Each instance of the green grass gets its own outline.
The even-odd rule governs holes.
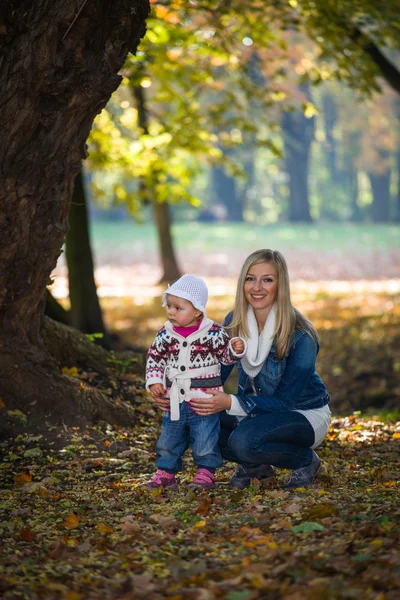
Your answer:
[[[227,253],[233,251],[250,252],[258,248],[273,248],[284,252],[288,250],[321,250],[334,252],[355,251],[375,252],[400,248],[400,225],[375,225],[331,224],[297,225],[286,224],[265,226],[246,224],[207,224],[191,222],[173,225],[173,233],[175,246],[178,251],[188,250],[202,252],[222,252]],[[157,237],[154,225],[150,224],[139,225],[131,221],[113,222],[97,222],[91,224],[93,244],[96,254],[110,251],[127,252],[131,253],[156,252],[158,247]]]

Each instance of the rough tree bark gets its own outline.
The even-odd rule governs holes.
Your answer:
[[[145,31],[145,20],[149,12],[149,0],[83,0],[78,3],[73,0],[4,0],[0,7],[0,83],[2,91],[0,102],[1,137],[0,150],[0,393],[7,408],[19,408],[29,415],[45,413],[48,418],[63,414],[64,419],[73,420],[78,413],[92,413],[86,409],[87,397],[77,384],[61,374],[58,366],[47,348],[42,334],[43,314],[47,284],[65,239],[70,201],[74,179],[86,154],[85,145],[94,117],[103,107],[121,80],[118,72],[130,50],[134,52]]]

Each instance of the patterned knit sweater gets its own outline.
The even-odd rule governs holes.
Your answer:
[[[173,330],[172,325],[168,320],[158,332],[147,354],[146,375],[146,388],[149,392],[150,386],[156,383],[162,383],[167,391],[166,396],[170,398],[171,410],[171,420],[179,420],[179,404],[184,401],[188,401],[193,398],[208,397],[207,389],[223,390],[220,374],[220,363],[228,365],[234,363],[242,357],[245,352],[239,355],[234,352],[228,335],[221,325],[207,318],[203,318],[198,330],[185,338]]]

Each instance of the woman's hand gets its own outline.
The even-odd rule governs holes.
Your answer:
[[[215,390],[207,390],[207,394],[209,394],[213,397],[209,398],[195,398],[189,401],[189,406],[193,409],[195,413],[201,416],[207,416],[212,414],[216,414],[224,410],[229,410],[231,406],[231,396],[221,391]]]

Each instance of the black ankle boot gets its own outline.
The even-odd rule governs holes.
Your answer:
[[[288,490],[297,488],[310,486],[314,481],[317,473],[320,467],[321,462],[317,454],[313,451],[313,456],[311,464],[309,466],[300,468],[292,471],[290,478],[288,482],[284,487],[284,489]]]
[[[251,467],[245,466],[238,464],[234,474],[229,481],[229,487],[238,488],[244,488],[250,486],[252,478],[253,479],[263,480],[274,476],[274,472],[272,466],[268,465],[262,465]]]

